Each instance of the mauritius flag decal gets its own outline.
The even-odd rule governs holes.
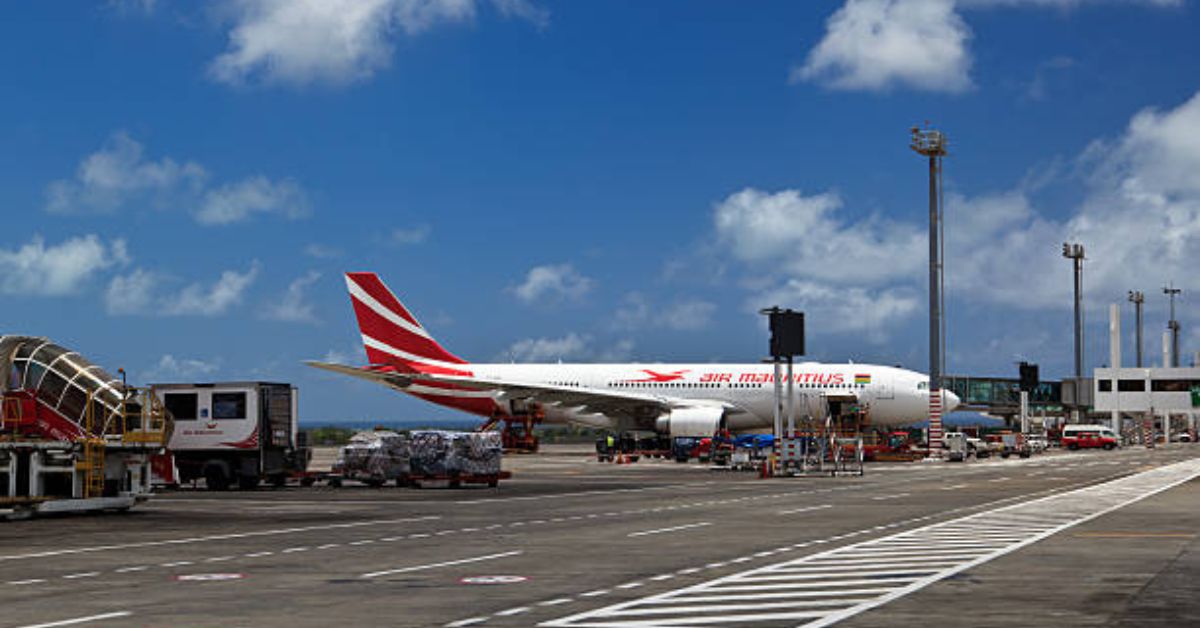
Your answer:
[[[855,385],[869,385],[871,382],[871,374],[855,374]]]

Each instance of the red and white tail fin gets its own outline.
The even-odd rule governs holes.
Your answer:
[[[406,371],[449,374],[469,374],[466,361],[448,352],[436,342],[379,278],[374,272],[346,273],[347,286],[370,364],[394,366]]]

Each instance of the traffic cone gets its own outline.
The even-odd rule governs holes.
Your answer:
[[[619,454],[616,458],[616,464],[620,465],[624,464],[624,458],[623,454]]]

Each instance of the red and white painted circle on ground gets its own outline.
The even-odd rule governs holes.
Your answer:
[[[172,578],[177,581],[198,582],[207,582],[222,581],[237,580],[245,578],[245,573],[208,573],[206,574],[193,574],[177,575]]]
[[[519,583],[528,580],[527,577],[515,575],[488,575],[484,576],[465,577],[460,579],[460,583],[464,584],[479,585],[494,585]]]

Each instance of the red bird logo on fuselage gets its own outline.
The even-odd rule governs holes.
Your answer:
[[[688,370],[681,370],[668,373],[660,373],[647,369],[642,369],[642,372],[646,373],[649,377],[642,379],[627,380],[631,382],[668,382],[677,381],[683,379],[684,375]]]

